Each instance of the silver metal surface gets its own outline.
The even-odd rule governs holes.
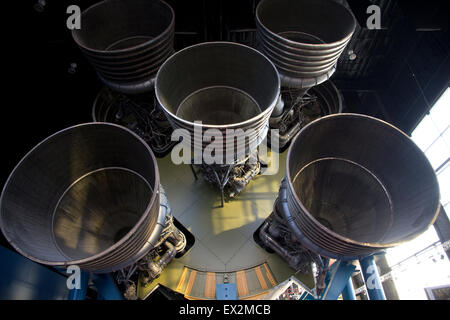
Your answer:
[[[286,200],[288,212],[285,216],[299,241],[305,236],[308,240],[308,247],[314,251],[322,250],[340,258],[361,256],[372,253],[381,249],[391,247],[414,238],[427,229],[436,219],[439,209],[439,188],[434,170],[421,150],[402,132],[388,123],[368,116],[352,114],[338,114],[324,117],[313,122],[301,130],[293,142],[288,153],[286,181],[280,190],[281,208]]]
[[[155,89],[157,99],[172,125],[175,129],[179,128],[186,129],[190,136],[183,137],[183,142],[193,140],[191,147],[196,147],[202,150],[211,143],[193,135],[196,127],[203,132],[209,129],[215,129],[221,132],[223,139],[223,146],[220,151],[227,153],[235,153],[236,144],[226,145],[226,129],[243,129],[242,133],[236,131],[236,137],[243,137],[247,132],[249,139],[246,144],[246,156],[255,149],[262,141],[267,133],[268,127],[268,120],[278,100],[280,92],[280,82],[276,68],[265,56],[250,47],[230,42],[210,42],[192,46],[178,52],[169,58],[160,69],[157,75]],[[194,124],[194,121],[202,121],[202,125]],[[249,135],[248,129],[252,130]]]
[[[341,5],[331,0],[263,0],[258,5],[256,12],[256,21],[259,44],[259,48],[276,66],[280,74],[283,86],[294,87],[311,87],[329,79],[334,72],[337,61],[351,38],[356,27],[356,23],[351,12]]]
[[[139,93],[148,91],[153,87],[155,75],[162,64],[173,52],[174,24],[175,17],[172,8],[162,0],[130,0],[126,1],[114,0],[105,0],[90,7],[81,14],[82,28],[73,30],[71,35],[84,54],[94,67],[102,81],[114,90],[125,93]]]
[[[110,272],[135,261],[137,256],[143,254],[142,248],[152,249],[149,243],[156,244],[163,224],[165,213],[160,210],[159,177],[157,163],[151,150],[143,140],[126,128],[108,123],[89,123],[68,128],[54,134],[37,145],[23,158],[13,171],[5,184],[0,201],[0,218],[2,231],[13,247],[23,255],[39,263],[56,266],[79,265],[82,269],[98,272]]]

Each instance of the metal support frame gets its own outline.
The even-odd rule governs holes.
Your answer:
[[[356,267],[352,261],[347,261],[337,260],[330,268],[326,278],[326,287],[321,295],[314,294],[314,298],[312,294],[305,300],[337,300],[342,293],[343,300],[356,300],[356,296],[352,280],[352,275],[357,272]],[[270,293],[262,299],[275,299],[287,289],[292,284],[292,277],[284,282],[273,288]],[[371,300],[385,300],[384,291],[379,289],[370,289],[370,284],[367,289]],[[364,264],[366,272],[368,266],[376,269],[372,255],[363,259],[362,266]],[[372,278],[381,285],[381,282],[377,271],[374,275],[370,268],[369,273],[371,277],[371,283],[373,282]]]
[[[441,244],[449,243],[450,239],[450,222],[443,206],[441,204],[440,211],[434,225],[433,225],[440,240]],[[444,250],[446,253],[448,258],[450,259],[450,251],[449,247],[444,246]]]
[[[80,288],[78,289],[73,289],[69,290],[69,293],[68,300],[85,300],[89,282],[90,278],[90,274],[89,272],[81,271],[80,276]]]
[[[219,188],[221,192],[221,207],[224,207],[224,189],[229,179],[229,175],[231,171],[234,167],[236,165],[229,165],[227,170],[225,174],[221,174],[217,173],[217,170],[213,169],[213,171],[217,181],[216,181],[219,186]]]
[[[254,154],[257,158],[258,166],[253,168],[249,169],[246,173],[242,178],[236,178],[233,174],[234,169],[240,166],[245,166],[246,162],[251,156],[250,156],[243,161],[236,161],[235,163],[223,165],[218,164],[208,165],[198,165],[200,168],[196,171],[193,158],[190,165],[195,180],[198,180],[198,173],[202,173],[205,177],[205,171],[209,171],[209,178],[204,179],[211,183],[215,184],[219,189],[221,193],[221,207],[224,207],[225,199],[225,188],[230,181],[230,179],[245,179],[245,185],[247,185],[251,179],[260,174],[262,168],[266,168],[267,164],[262,162],[259,157],[259,155],[256,151]],[[243,189],[237,191],[238,194]]]
[[[351,262],[338,260],[332,266],[327,276],[327,288],[319,299],[326,300],[336,300],[342,292],[343,300],[356,300],[356,296],[351,277],[356,270],[356,268]],[[362,258],[359,260],[363,277],[366,285],[366,289],[370,300],[386,300],[386,298],[376,264],[374,259],[374,255],[370,255]]]
[[[355,271],[356,267],[349,261],[345,261],[337,260],[331,267],[326,279],[327,286],[323,293],[320,297],[321,300],[337,300],[339,297],[344,291],[348,285],[349,279],[351,282],[351,277]]]
[[[383,289],[382,284],[375,261],[373,254],[360,259],[359,262],[360,262],[361,270],[366,286],[367,292],[370,300],[387,300]]]
[[[211,166],[211,168],[213,172],[216,179],[216,183],[218,186],[221,192],[221,207],[224,207],[224,189],[229,180],[229,176],[231,172],[236,165],[234,164],[233,164],[228,166],[227,171],[224,173],[219,171],[218,169],[217,171],[215,166]],[[190,167],[196,181],[197,179],[198,181],[198,176],[193,164],[190,164]]]
[[[356,300],[356,296],[353,284],[352,278],[351,276],[348,280],[347,284],[342,292],[343,301],[344,300]]]
[[[196,181],[197,180],[198,180],[197,172],[195,170],[193,165],[191,164],[190,163],[190,167]]]

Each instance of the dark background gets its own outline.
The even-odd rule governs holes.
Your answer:
[[[450,0],[413,1],[409,0],[346,0],[358,20],[358,27],[347,49],[355,52],[357,57],[353,62],[345,51],[341,57],[335,74],[332,79],[344,96],[346,111],[366,114],[387,120],[409,134],[448,86],[450,77],[450,41],[449,26]],[[66,8],[72,4],[79,5],[82,11],[97,1],[48,0],[43,12],[36,11],[34,7],[38,0],[22,1],[4,4],[2,12],[3,22],[7,21],[4,33],[2,46],[4,70],[2,88],[3,96],[1,109],[2,169],[0,173],[0,185],[3,185],[12,169],[31,148],[52,133],[72,125],[91,121],[91,108],[96,95],[102,86],[93,70],[76,46],[66,25]],[[255,45],[254,9],[259,0],[167,0],[175,10],[176,20],[175,50],[200,42],[219,40],[237,41],[249,45]],[[381,6],[381,30],[368,30],[365,23],[369,15],[365,12],[370,3]],[[71,63],[77,63],[76,73],[72,74],[67,71]]]

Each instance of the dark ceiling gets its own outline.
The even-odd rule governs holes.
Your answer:
[[[449,1],[433,1],[383,0],[374,1],[356,0],[347,0],[357,18],[359,26],[348,48],[353,50],[358,56],[357,60],[351,61],[344,54],[341,58],[337,73],[334,80],[348,98],[348,102],[352,104],[352,110],[370,114],[383,118],[408,133],[412,131],[449,84],[450,74],[450,35],[449,31],[450,15]],[[366,8],[369,3],[378,4],[381,8],[381,30],[368,30],[361,21],[368,14],[364,14],[355,3]]]

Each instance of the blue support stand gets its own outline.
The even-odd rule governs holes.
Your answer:
[[[89,272],[81,271],[80,276],[81,276],[80,283],[80,289],[73,289],[69,290],[69,295],[68,299],[71,300],[85,300],[90,276]]]
[[[331,267],[326,280],[327,285],[325,290],[320,298],[322,300],[337,300],[348,284],[348,282],[354,272],[356,268],[351,262],[337,260]]]
[[[360,261],[361,270],[366,286],[366,287],[370,300],[386,300],[386,299],[378,271],[373,255],[359,259],[359,263]]]
[[[351,276],[348,280],[347,284],[342,292],[343,301],[344,300],[356,300],[356,297],[353,285],[352,279]]]
[[[69,293],[67,288],[65,271],[61,272],[55,269],[49,268],[28,259],[14,251],[6,248],[0,245],[0,300],[56,300],[67,299]]]

